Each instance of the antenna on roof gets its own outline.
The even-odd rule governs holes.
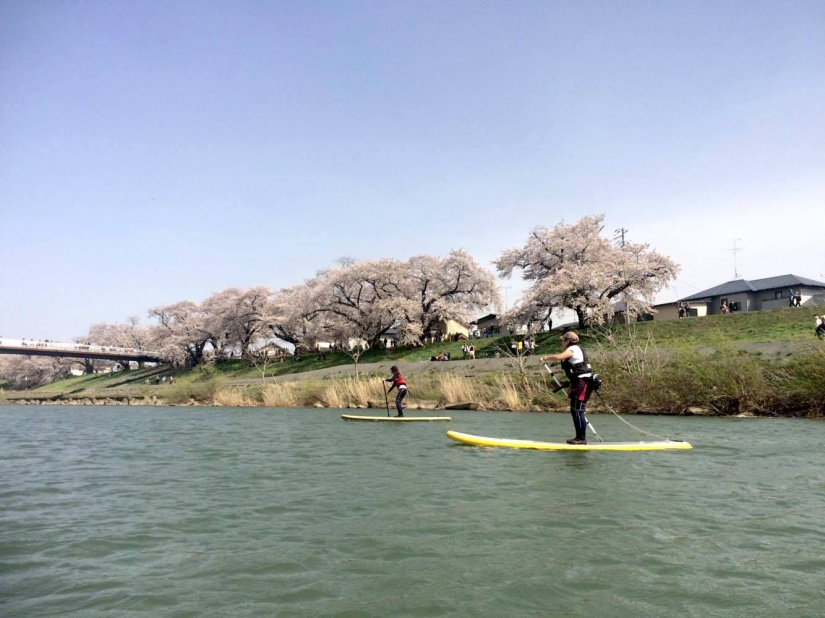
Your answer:
[[[504,289],[505,295],[505,312],[509,309],[508,300],[508,291],[513,287],[511,286],[502,286],[503,291]]]
[[[734,260],[734,278],[738,280],[739,276],[737,266],[737,259],[736,254],[743,249],[736,246],[737,241],[741,241],[741,237],[733,240],[733,249],[725,249],[728,251],[732,251]]]

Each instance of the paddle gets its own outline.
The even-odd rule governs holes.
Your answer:
[[[382,384],[385,396],[385,401],[387,414],[388,418],[390,416],[388,399],[388,395],[385,382],[383,378],[382,379]]]
[[[558,379],[555,374],[545,362],[544,366],[550,374],[557,387],[553,389],[554,393],[559,391],[563,389],[566,385],[561,383]],[[605,442],[600,436],[593,425],[585,415],[585,421],[593,433],[599,440],[601,442]]]

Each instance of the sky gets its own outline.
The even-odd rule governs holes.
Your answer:
[[[682,266],[677,280],[656,299],[666,303],[735,278],[755,279],[789,273],[825,281],[825,3],[820,0],[734,1],[363,1],[144,0],[140,2],[3,0],[0,4],[0,336],[71,341],[95,323],[147,319],[149,308],[184,300],[199,302],[218,290],[265,285],[275,289],[300,283],[343,257],[367,259],[446,253],[462,247],[488,268],[505,250],[523,245],[532,229],[604,213],[606,237],[623,228],[626,240],[647,243]],[[525,285],[516,278],[501,283],[509,307]]]

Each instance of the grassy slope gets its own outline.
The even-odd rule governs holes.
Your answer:
[[[611,332],[598,328],[580,332],[584,344],[590,348],[611,338],[614,345],[620,348],[634,341],[646,340],[661,348],[700,346],[711,346],[723,339],[734,345],[753,344],[800,344],[813,341],[814,315],[823,311],[821,307],[802,307],[760,312],[711,316],[663,322],[648,322],[614,327]],[[260,370],[242,361],[233,361],[208,369],[187,369],[171,370],[162,367],[121,373],[73,377],[25,393],[26,397],[48,398],[58,396],[77,398],[89,397],[125,396],[140,397],[162,394],[168,385],[145,384],[147,377],[151,380],[157,375],[173,375],[179,384],[193,383],[216,377],[235,380],[254,380],[262,378]],[[441,352],[450,353],[453,359],[460,359],[462,342],[446,342],[422,347],[393,350],[370,350],[361,356],[359,363],[396,361],[419,362]],[[349,356],[339,353],[328,355],[324,361],[313,355],[306,356],[300,363],[293,360],[271,364],[266,369],[266,376],[286,375],[353,363]],[[478,359],[494,355],[498,348],[506,344],[507,338],[473,339]],[[537,339],[539,355],[560,350],[559,337],[561,332],[541,333]],[[11,399],[25,394],[6,391],[5,395]]]

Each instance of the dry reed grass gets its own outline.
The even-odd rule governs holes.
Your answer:
[[[292,382],[286,383],[273,383],[265,385],[260,392],[260,398],[263,405],[267,407],[288,408],[299,406],[296,384]]]
[[[495,393],[490,403],[497,408],[503,407],[509,410],[524,410],[529,408],[525,394],[521,387],[516,383],[510,375],[506,374],[499,374],[494,377],[492,386]]]
[[[318,398],[326,407],[335,408],[343,408],[349,406],[359,405],[364,406],[368,405],[370,399],[378,397],[377,384],[373,381],[351,378],[347,378],[340,380],[334,380],[323,387]]]
[[[440,373],[436,378],[437,389],[443,399],[443,403],[452,403],[474,401],[479,401],[481,396],[479,384],[468,378],[454,375],[450,373]]]
[[[248,398],[244,392],[245,389],[238,387],[218,390],[213,396],[213,404],[228,407],[247,407],[257,405],[254,399]]]

